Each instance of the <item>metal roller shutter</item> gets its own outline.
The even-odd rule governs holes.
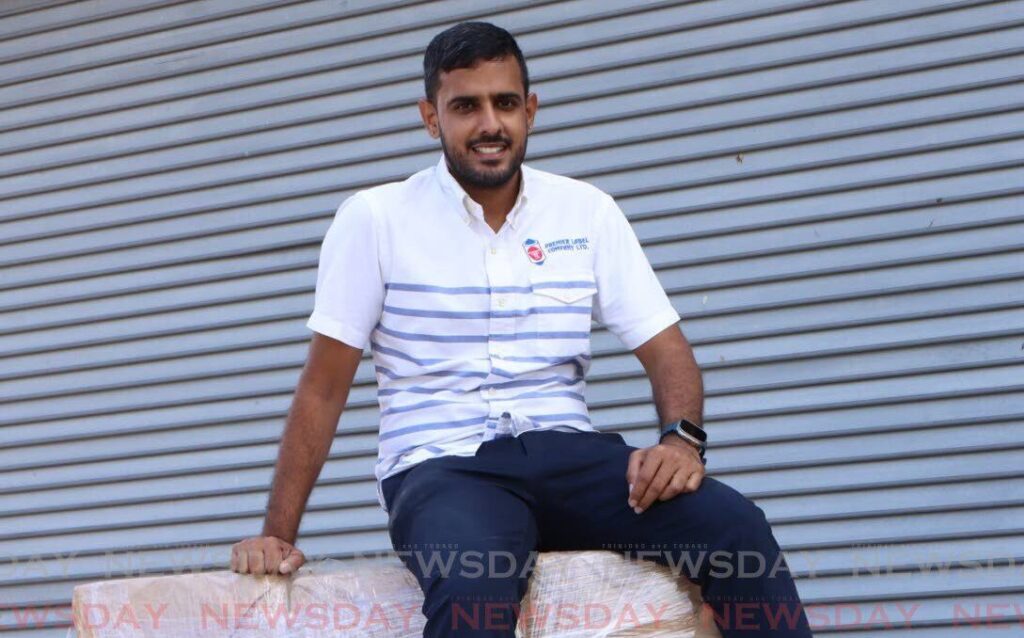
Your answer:
[[[506,1],[487,14],[473,0],[336,2],[332,0],[7,1],[0,9],[0,484],[0,628],[6,638],[65,636],[71,587],[106,577],[225,566],[232,542],[258,532],[282,424],[305,352],[319,244],[338,202],[358,188],[406,176],[437,158],[415,112],[422,50],[433,33],[461,19],[490,19],[518,35],[542,103],[528,159],[533,166],[589,180],[618,197],[674,301],[705,372],[712,473],[757,500],[772,520],[807,603],[849,603],[838,620],[875,622],[846,636],[870,636],[903,622],[898,605],[930,636],[959,635],[957,608],[1023,636],[1018,559],[1024,555],[1023,473],[1024,177],[1024,1],[905,0]],[[373,486],[377,414],[372,369],[364,359],[334,446],[303,520],[300,545],[309,554],[339,557],[391,547]],[[648,384],[636,359],[605,331],[595,330],[589,398],[596,426],[620,431],[635,445],[650,444],[655,417]],[[836,629],[833,609],[813,619],[821,634]]]

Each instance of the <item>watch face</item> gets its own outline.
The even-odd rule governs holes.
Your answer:
[[[678,427],[692,436],[698,439],[702,442],[705,442],[707,438],[706,432],[698,426],[686,420],[680,420],[678,423]]]

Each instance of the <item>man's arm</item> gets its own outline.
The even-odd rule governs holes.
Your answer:
[[[703,385],[700,371],[690,346],[678,326],[674,324],[642,344],[633,351],[641,362],[651,382],[660,425],[684,418],[700,425],[703,420]],[[656,500],[668,500],[682,493],[697,490],[706,472],[696,449],[681,438],[669,436],[663,442],[650,447],[635,450],[630,456],[626,479],[630,487],[628,503],[639,515]]]
[[[315,332],[311,341],[308,357],[299,380],[287,418],[276,465],[263,530],[264,536],[274,536],[290,543],[295,542],[305,505],[327,457],[362,354],[362,350]]]
[[[262,535],[241,541],[233,546],[231,564],[233,571],[257,574],[294,572],[305,561],[302,553],[293,545],[308,498],[325,462],[363,350],[370,343],[370,334],[381,317],[385,287],[381,265],[389,260],[379,249],[378,221],[371,196],[365,191],[359,191],[345,200],[338,208],[321,244],[312,312],[305,325],[314,332],[307,357],[286,421],[273,478]]]
[[[306,558],[294,545],[303,513],[310,494],[326,460],[362,354],[362,350],[315,332],[311,341],[306,363],[301,374],[287,418],[277,458],[262,536],[242,540],[233,547],[231,562],[232,571],[257,575],[295,572]]]
[[[703,424],[703,386],[701,373],[689,343],[676,324],[658,333],[633,351],[643,366],[652,385],[653,395],[660,424],[664,425],[680,419],[686,419],[698,425]]]
[[[627,218],[611,196],[603,195],[595,211],[592,231],[594,238],[594,271],[598,289],[594,307],[594,318],[606,326],[642,363],[652,384],[657,411],[662,425],[682,417],[699,424],[702,420],[703,393],[700,373],[690,347],[678,327],[680,316],[671,303]],[[665,442],[631,453],[626,477],[630,487],[628,503],[639,514],[656,499],[667,500],[684,491],[696,491],[704,474],[704,467],[697,449],[679,437],[666,437]]]

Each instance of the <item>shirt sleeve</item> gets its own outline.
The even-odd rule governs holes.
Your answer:
[[[604,195],[604,202],[597,212],[595,229],[596,240],[594,260],[595,277],[598,291],[594,309],[594,318],[608,328],[630,351],[635,349],[666,328],[677,323],[681,319],[656,276],[627,218],[611,196]]]
[[[384,293],[376,225],[371,204],[363,194],[357,193],[344,201],[338,209],[321,245],[313,311],[306,324],[311,330],[343,342],[353,347],[364,348],[368,345],[370,335],[381,317]]]

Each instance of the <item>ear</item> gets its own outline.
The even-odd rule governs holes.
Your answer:
[[[525,107],[528,124],[528,131],[533,129],[536,112],[538,108],[538,98],[536,93],[530,93],[527,97]]]
[[[420,98],[417,103],[421,116],[421,118],[428,133],[431,137],[435,139],[439,137],[439,128],[437,112],[435,107],[430,101],[425,98]]]

